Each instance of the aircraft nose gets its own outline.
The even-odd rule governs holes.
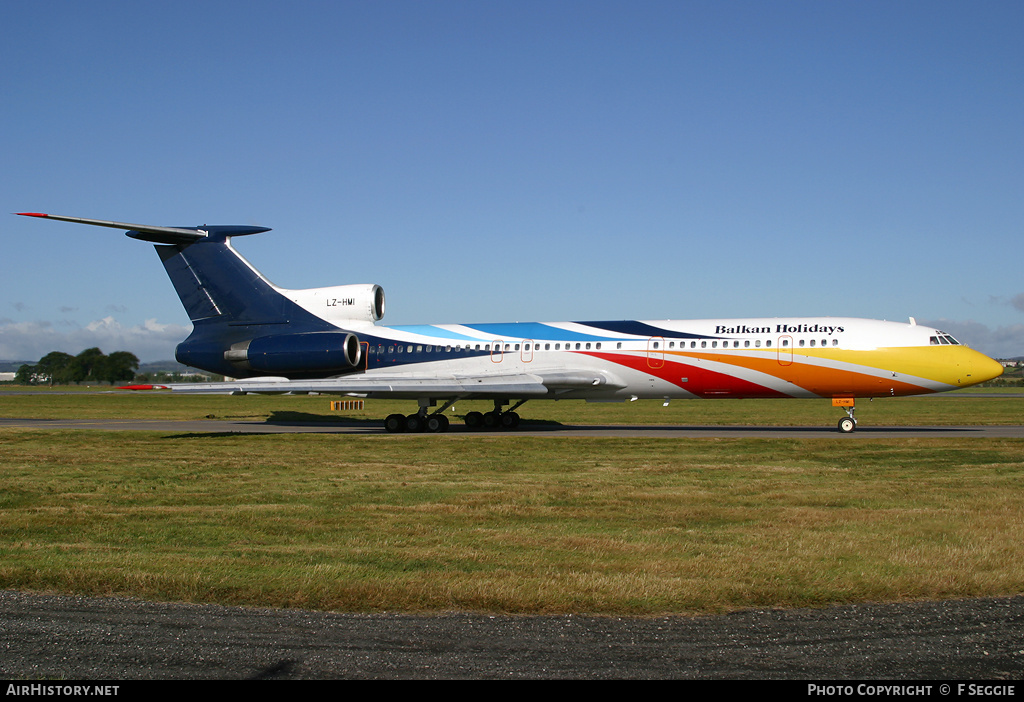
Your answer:
[[[975,352],[975,354],[968,365],[971,377],[970,378],[971,384],[981,383],[998,377],[1003,374],[1004,368],[1001,363],[979,352]]]

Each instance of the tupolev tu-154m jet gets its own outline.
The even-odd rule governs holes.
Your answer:
[[[404,325],[378,326],[385,311],[384,291],[379,285],[363,284],[292,290],[273,285],[232,247],[231,238],[270,230],[252,226],[161,227],[33,213],[18,214],[127,230],[127,236],[153,243],[193,325],[193,332],[175,349],[178,362],[231,378],[226,382],[170,385],[172,391],[195,393],[314,393],[416,400],[419,410],[407,416],[392,414],[383,421],[388,432],[446,431],[449,421],[443,412],[460,399],[493,400],[494,411],[465,415],[468,427],[513,428],[520,422],[516,409],[530,399],[580,399],[596,401],[744,398],[827,398],[847,412],[838,422],[841,433],[855,430],[855,398],[893,397],[941,392],[974,385],[1001,375],[1001,364],[965,346],[942,331],[915,324],[848,318],[793,318]]]

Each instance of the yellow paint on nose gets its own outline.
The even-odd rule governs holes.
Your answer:
[[[1004,371],[1001,364],[979,352],[962,345],[942,345],[919,347],[898,347],[879,349],[870,351],[820,350],[814,355],[892,372],[903,380],[908,376],[915,376],[945,385],[950,389],[975,385],[997,377]],[[895,394],[911,394],[904,389],[896,389]]]
[[[964,346],[941,346],[937,347],[929,347],[927,356],[931,362],[932,369],[922,375],[955,387],[967,387],[987,381],[1000,376],[1004,369],[1000,363],[979,352]]]
[[[969,372],[966,385],[972,385],[996,378],[1003,374],[1005,369],[1002,364],[980,353],[975,351],[972,358],[969,358],[967,362]]]

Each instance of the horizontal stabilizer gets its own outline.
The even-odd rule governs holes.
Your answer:
[[[191,228],[168,227],[101,220],[27,212],[15,214],[27,216],[126,230],[126,234],[130,237],[154,243],[169,244],[188,244],[205,238],[212,232],[228,236],[234,236],[266,232],[269,228],[249,226],[206,226]]]

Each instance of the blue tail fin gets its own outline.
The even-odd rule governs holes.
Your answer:
[[[251,226],[166,227],[36,213],[18,213],[23,215],[125,230],[128,236],[153,243],[180,299],[193,324],[193,332],[176,349],[176,358],[187,365],[235,377],[287,371],[298,377],[327,371],[350,372],[360,364],[359,342],[356,337],[298,304],[267,280],[231,246],[230,237],[266,232],[268,228]],[[376,305],[366,311],[366,321],[376,321],[383,313],[383,295],[378,286],[356,286]],[[359,318],[350,316],[339,318],[342,322]]]
[[[264,277],[230,245],[230,237],[257,232],[241,227],[203,227],[208,236],[188,244],[159,244],[155,247],[182,303],[194,326],[193,333],[176,348],[176,359],[188,365],[232,375],[239,369],[224,360],[224,352],[234,344],[267,335],[284,332],[295,333],[336,330],[334,326],[292,302]]]

